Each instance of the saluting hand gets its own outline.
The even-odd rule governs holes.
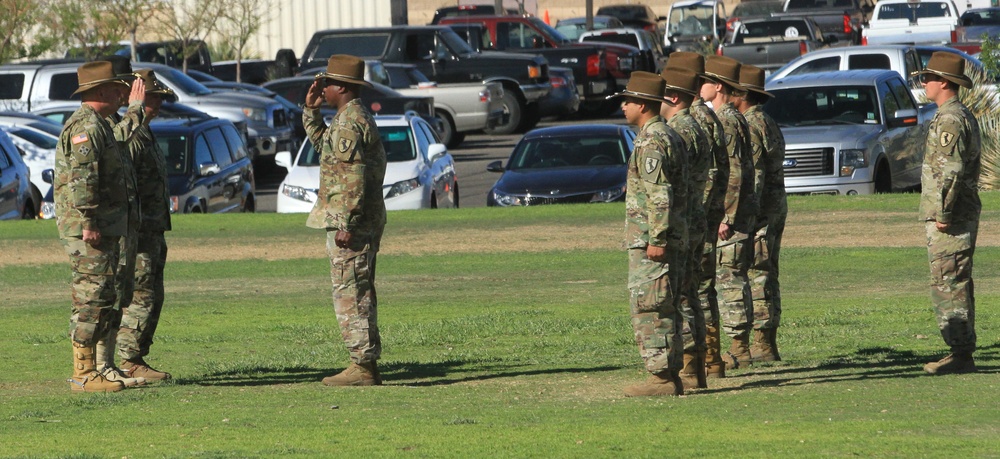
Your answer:
[[[319,80],[315,80],[310,87],[306,95],[305,102],[306,108],[318,108],[324,103],[323,91],[323,87],[320,85]]]
[[[129,98],[129,104],[136,101],[145,102],[145,96],[146,92],[145,83],[143,79],[137,77],[133,82],[130,93]]]

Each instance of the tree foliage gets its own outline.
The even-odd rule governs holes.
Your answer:
[[[12,60],[37,57],[53,48],[55,44],[51,39],[38,35],[38,25],[48,2],[39,0],[0,0],[0,63],[8,62]]]
[[[267,14],[271,7],[271,0],[222,0],[225,4],[223,9],[222,26],[218,32],[223,38],[226,47],[230,48],[235,53],[236,67],[236,82],[242,81],[241,74],[241,62],[246,57],[245,53],[248,42],[260,29],[271,16]]]
[[[163,31],[179,43],[180,53],[183,57],[182,71],[187,72],[188,59],[198,53],[198,42],[204,42],[215,29],[226,8],[230,6],[226,0],[163,0],[168,7],[162,19]]]

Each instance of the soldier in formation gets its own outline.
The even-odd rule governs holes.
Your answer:
[[[377,299],[375,285],[376,257],[386,220],[386,212],[381,189],[386,168],[386,157],[374,119],[359,100],[360,86],[371,86],[364,78],[365,62],[355,56],[335,55],[329,58],[326,71],[318,74],[306,97],[303,119],[308,138],[320,153],[320,186],[316,203],[307,220],[307,226],[327,230],[327,251],[330,259],[334,309],[352,364],[340,373],[323,379],[324,384],[330,386],[366,386],[383,384],[377,365],[381,352],[381,344],[377,320]],[[338,111],[329,128],[325,123],[319,109],[324,102]]]

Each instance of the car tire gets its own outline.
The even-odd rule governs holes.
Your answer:
[[[41,206],[43,201],[42,195],[35,185],[31,185],[31,190],[32,200],[33,204],[32,209],[36,218],[40,215]]]
[[[26,220],[32,220],[36,218],[38,214],[35,210],[35,205],[33,201],[29,199],[25,203],[22,213],[21,219]]]
[[[454,148],[461,142],[461,138],[456,142],[458,132],[456,132],[454,122],[450,116],[446,113],[440,111],[435,115],[440,124],[440,131],[438,132],[441,142],[449,148]]]
[[[540,121],[541,117],[538,104],[532,104],[524,109],[522,116],[520,125],[518,127],[517,132],[527,132],[534,128]]]
[[[459,182],[455,181],[452,187],[452,198],[453,208],[459,208],[459,196],[460,198],[458,183]]]
[[[521,123],[523,108],[521,104],[520,99],[513,90],[509,90],[505,87],[504,93],[501,100],[503,105],[504,119],[501,123],[491,128],[483,129],[487,134],[494,135],[507,135],[514,134],[517,130]]]
[[[436,193],[432,193],[430,199],[430,208],[433,209],[438,209],[439,207]]]
[[[884,160],[878,162],[875,170],[874,183],[874,189],[876,194],[883,194],[892,192],[891,173],[888,165]]]

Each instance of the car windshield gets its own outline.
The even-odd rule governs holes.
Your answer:
[[[585,42],[610,42],[629,45],[639,48],[643,48],[639,42],[638,36],[634,33],[626,33],[606,32],[586,36],[581,40]]]
[[[8,132],[13,135],[25,140],[40,148],[47,149],[56,149],[58,142],[57,138],[29,129],[17,127],[12,127]]]
[[[975,26],[1000,25],[1000,9],[985,9],[981,10],[967,10],[961,17],[962,26]]]
[[[184,93],[198,96],[212,93],[212,91],[199,82],[190,77],[179,70],[172,68],[167,69],[156,69],[157,76],[170,82],[178,87]]]
[[[667,26],[668,35],[703,35],[712,33],[712,19],[715,6],[711,3],[698,3],[682,8],[674,8],[670,10]]]
[[[525,140],[518,144],[508,164],[509,170],[552,168],[608,166],[620,166],[626,163],[628,149],[619,138],[606,136],[598,137],[541,137]]]
[[[878,99],[873,86],[826,86],[824,87],[790,88],[770,91],[774,96],[764,105],[764,109],[780,126],[834,125],[851,124],[880,124]]]
[[[167,174],[171,176],[186,175],[189,169],[189,161],[188,159],[190,154],[187,136],[182,134],[161,134],[156,135],[157,143],[160,149],[164,154]]]
[[[411,161],[416,159],[416,151],[413,140],[412,132],[408,126],[379,126],[378,128],[383,147],[386,153],[386,159],[388,163]],[[312,143],[308,139],[303,149],[297,160],[297,166],[320,166],[320,155],[313,147]]]
[[[922,18],[948,17],[952,15],[947,4],[943,2],[923,2],[911,4],[909,3],[901,4],[885,4],[879,5],[878,15],[879,19],[906,19],[912,21]]]
[[[789,0],[786,9],[788,11],[803,9],[828,8],[853,8],[854,3],[853,0]]]

